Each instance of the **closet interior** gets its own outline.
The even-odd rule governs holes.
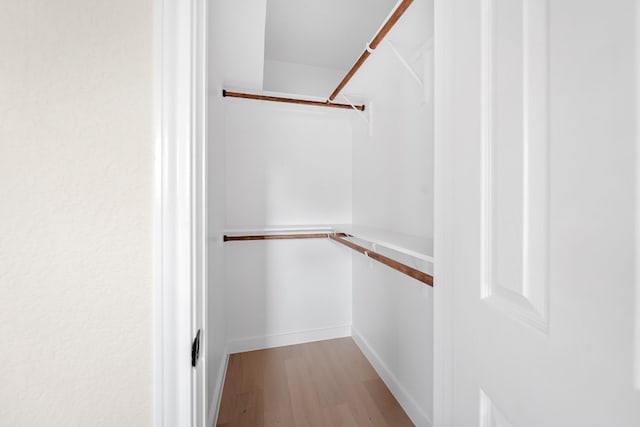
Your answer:
[[[228,354],[341,337],[351,337],[415,425],[429,425],[432,417],[433,301],[433,2],[429,0],[357,0],[351,1],[229,0],[211,2],[209,9],[207,128],[207,281],[205,346],[207,415],[216,417]]]

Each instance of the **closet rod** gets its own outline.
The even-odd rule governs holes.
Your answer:
[[[421,271],[401,263],[378,253],[367,249],[352,242],[345,238],[350,236],[344,234],[331,234],[329,238],[346,246],[364,255],[390,267],[419,281],[424,283],[429,286],[433,287],[433,276],[427,274]]]
[[[260,100],[276,102],[309,105],[333,108],[346,109],[352,110],[354,108],[360,111],[365,111],[365,105],[358,105],[352,106],[348,104],[334,103],[326,101],[317,101],[293,98],[263,95],[244,93],[224,90],[222,92],[223,97],[233,97],[238,98]]]
[[[326,233],[312,233],[303,234],[297,233],[299,234],[280,234],[258,235],[247,235],[235,236],[223,235],[223,242],[234,241],[242,241],[265,240],[302,239],[321,238],[328,238],[330,234]]]
[[[333,92],[329,97],[329,101],[333,101],[368,58],[373,50],[375,50],[387,34],[393,27],[411,4],[414,0],[403,0],[400,4],[393,12],[367,47]]]

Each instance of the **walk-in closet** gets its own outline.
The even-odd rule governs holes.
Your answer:
[[[332,358],[321,350],[324,340],[347,339],[360,354],[380,378],[380,384],[415,425],[427,425],[432,415],[433,298],[433,5],[430,0],[322,1],[258,0],[213,2],[210,7],[208,119],[208,251],[207,320],[208,396],[220,398],[226,369],[227,383],[236,354],[312,342],[319,346],[315,358]],[[255,417],[255,411],[264,411],[260,422],[303,425],[304,410],[294,403],[298,395],[284,390],[294,402],[292,413],[275,413],[264,407],[264,397],[245,392],[243,404],[246,417]],[[384,417],[384,408],[368,412],[327,390],[334,402],[325,402],[329,410],[346,411],[345,420]],[[282,365],[298,367],[300,376],[316,377],[323,364],[296,365],[295,361]],[[237,425],[239,416],[226,410],[223,396],[218,425]]]

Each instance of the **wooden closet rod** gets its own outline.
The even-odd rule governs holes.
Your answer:
[[[346,239],[347,235],[343,234],[331,234],[329,238],[346,246],[398,271],[426,284],[427,285],[433,287],[433,276],[389,258],[376,252],[369,250]]]
[[[342,90],[368,58],[373,50],[378,46],[387,34],[393,27],[411,4],[414,0],[402,0],[401,4],[396,8],[367,47],[333,92],[329,97],[329,101],[333,101],[340,92]]]
[[[296,234],[279,234],[257,235],[239,235],[235,236],[223,235],[223,242],[238,241],[275,240],[304,239],[312,239],[329,238],[387,266],[411,277],[429,286],[433,287],[433,276],[399,262],[373,251],[367,249],[348,240],[349,235],[342,233],[300,233]]]
[[[223,97],[231,97],[249,99],[269,101],[275,102],[288,103],[317,106],[333,108],[346,109],[350,110],[354,108],[360,111],[365,111],[365,105],[356,105],[352,106],[348,104],[334,103],[326,101],[317,101],[293,98],[263,95],[244,93],[224,90],[222,92]]]
[[[280,234],[258,235],[251,235],[233,236],[223,235],[223,242],[234,241],[242,241],[265,240],[302,239],[321,238],[328,238],[330,234],[326,233],[317,233],[297,234]]]

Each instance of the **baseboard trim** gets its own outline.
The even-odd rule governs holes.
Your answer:
[[[351,336],[351,325],[345,325],[336,327],[317,329],[288,333],[254,337],[232,340],[227,343],[228,354],[271,348],[289,345],[301,344],[311,342]]]
[[[371,364],[412,421],[417,426],[432,427],[432,420],[425,414],[416,402],[402,385],[397,378],[370,345],[356,329],[351,327],[352,337],[360,349]]]
[[[207,427],[214,427],[218,417],[221,401],[223,391],[224,383],[226,376],[227,369],[229,357],[229,352],[225,351],[219,367],[217,381],[215,390],[217,394],[216,399],[216,403],[210,410],[209,414],[207,418]]]

